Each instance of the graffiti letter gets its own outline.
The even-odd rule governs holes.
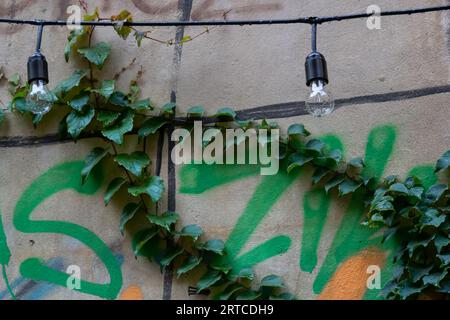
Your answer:
[[[109,299],[116,299],[122,285],[122,275],[120,267],[115,257],[105,243],[89,230],[76,224],[61,221],[43,220],[31,220],[30,215],[39,205],[52,196],[67,189],[72,189],[83,195],[93,195],[100,189],[103,178],[100,171],[96,170],[82,186],[80,175],[84,164],[83,160],[56,165],[35,180],[22,194],[16,206],[13,221],[17,230],[26,233],[46,233],[61,234],[78,240],[94,251],[94,252],[104,264],[110,275],[110,282],[106,284],[99,284],[81,280],[81,288],[75,290]],[[45,265],[41,259],[35,258],[30,258],[21,263],[20,270],[22,276],[37,281],[46,281],[61,286],[66,287],[69,277],[67,273],[58,271]]]

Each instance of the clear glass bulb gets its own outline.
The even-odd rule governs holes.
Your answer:
[[[311,91],[306,100],[305,101],[306,108],[309,113],[313,116],[318,117],[322,117],[328,115],[333,112],[335,106],[335,102],[333,97],[329,91],[325,89],[325,83],[321,80],[314,80],[311,85]]]
[[[47,87],[43,80],[36,80],[31,83],[30,91],[26,98],[27,107],[32,113],[38,115],[42,115],[48,113],[51,109],[53,102],[53,96]]]

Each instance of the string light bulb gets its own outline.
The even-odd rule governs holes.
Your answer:
[[[27,109],[36,115],[43,115],[47,113],[51,110],[53,103],[53,96],[47,86],[49,81],[48,72],[48,64],[44,55],[40,52],[43,29],[43,25],[39,25],[37,45],[35,53],[29,57],[27,66],[28,76],[28,82],[30,86],[29,92],[26,98]]]
[[[327,64],[324,56],[317,51],[317,24],[312,24],[312,52],[307,56],[305,64],[306,83],[310,90],[305,100],[306,111],[314,117],[323,117],[333,113],[335,106],[335,101],[331,93],[326,86],[329,83],[328,76]]]

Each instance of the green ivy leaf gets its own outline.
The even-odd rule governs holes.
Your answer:
[[[129,105],[129,109],[130,108],[134,110],[151,110],[151,103],[150,99],[146,99],[135,102]]]
[[[115,88],[115,80],[104,80],[100,89],[95,89],[91,91],[99,94],[104,97],[104,98],[109,99],[114,92]]]
[[[408,269],[413,283],[414,282],[415,283],[422,279],[424,276],[428,275],[431,270],[432,270],[434,266],[432,265],[431,265],[423,267],[424,266],[409,266]]]
[[[112,93],[109,98],[109,102],[117,106],[125,107],[129,106],[130,101],[129,101],[128,97],[125,93],[118,91],[116,91]]]
[[[422,187],[414,187],[410,189],[409,190],[409,196],[414,199],[418,201],[420,201],[422,199],[423,191],[424,193],[424,188]]]
[[[220,118],[235,119],[237,114],[236,113],[234,110],[228,107],[222,107],[224,108],[220,108],[215,115],[215,117]]]
[[[448,189],[448,186],[444,184],[438,184],[429,188],[425,195],[425,197],[427,200],[429,202],[433,204],[439,201],[444,194]]]
[[[161,107],[162,113],[165,115],[172,115],[174,112],[175,107],[176,109],[176,104],[171,102],[170,103],[166,103],[165,105]]]
[[[448,254],[443,254],[437,255],[437,256],[441,262],[442,264],[442,266],[446,266],[446,267],[450,265],[450,253],[446,253]]]
[[[187,112],[188,117],[195,118],[201,118],[204,114],[205,111],[203,106],[192,106],[194,107],[190,107]]]
[[[132,240],[132,246],[135,256],[138,256],[143,255],[143,249],[146,244],[153,238],[157,235],[159,231],[158,228],[146,228],[136,233]]]
[[[332,189],[337,186],[344,181],[344,177],[340,176],[342,175],[338,175],[334,177],[325,184],[325,190],[327,194],[331,189]]]
[[[121,113],[120,112],[112,111],[108,111],[102,110],[97,113],[97,120],[101,122],[105,126],[109,126],[113,124],[121,115]]]
[[[178,233],[179,236],[184,237],[190,237],[196,241],[203,233],[203,231],[201,227],[200,226],[193,224],[195,225],[190,225],[186,226],[179,232]]]
[[[287,172],[289,173],[293,170],[298,167],[302,167],[313,160],[313,157],[307,156],[303,154],[297,153],[292,153],[288,160],[288,165]]]
[[[73,99],[68,103],[70,107],[76,111],[81,112],[82,112],[83,108],[83,107],[87,105],[90,99],[90,97],[88,93],[84,92],[82,92]]]
[[[74,88],[79,86],[82,79],[86,77],[87,75],[87,71],[85,70],[76,70],[70,77],[60,83],[54,90],[54,94],[59,95],[57,96],[62,96],[64,95]]]
[[[262,294],[263,293],[252,290],[248,290],[244,292],[243,292],[236,297],[236,300],[245,300],[249,301],[256,300],[261,297]]]
[[[338,149],[336,149],[331,151],[328,155],[316,158],[314,161],[315,164],[319,166],[328,168],[332,169],[336,168],[342,159],[342,152]]]
[[[4,117],[4,112],[1,108],[0,111],[0,124],[4,121],[5,115]]]
[[[126,110],[125,113],[121,114],[121,119],[115,124],[103,130],[102,133],[105,137],[119,145],[123,144],[123,136],[128,132],[132,131],[133,127],[134,117],[134,113],[130,110]]]
[[[202,259],[201,257],[193,256],[189,256],[189,258],[177,269],[176,274],[177,272],[177,277],[179,277],[184,274],[192,270],[198,266],[199,266],[202,261]]]
[[[291,137],[306,137],[310,136],[310,132],[307,130],[306,130],[304,125],[302,124],[294,124],[288,127],[288,135]]]
[[[450,279],[448,279],[444,280],[441,284],[440,289],[436,290],[437,292],[442,293],[448,293],[446,294],[450,293]]]
[[[384,183],[388,186],[389,186],[397,182],[398,182],[399,177],[396,175],[391,175],[389,176],[384,179]]]
[[[145,33],[140,31],[135,31],[134,34],[135,39],[138,45],[138,47],[141,47],[142,41],[144,38],[145,37]]]
[[[126,181],[125,179],[121,177],[117,177],[110,182],[107,188],[104,196],[104,200],[105,206],[109,204],[112,198],[120,189],[125,183],[126,185]]]
[[[447,169],[450,165],[450,150],[449,150],[443,154],[441,158],[437,161],[435,169],[435,172],[439,172]]]
[[[432,241],[432,237],[430,237],[423,240],[417,241],[411,241],[407,244],[406,249],[409,255],[409,257],[412,257],[417,249],[422,248],[427,248],[431,241]]]
[[[150,160],[147,154],[143,152],[137,151],[130,154],[120,154],[114,157],[114,161],[137,177],[141,176],[144,169],[150,164]]]
[[[102,160],[109,154],[108,150],[100,147],[95,147],[97,148],[92,149],[90,153],[87,156],[85,160],[85,164],[81,172],[82,182],[84,184],[91,172],[100,162]]]
[[[400,287],[399,294],[402,299],[406,299],[412,296],[413,295],[420,293],[422,291],[422,287],[420,286],[413,285],[407,282],[404,282]]]
[[[217,299],[222,300],[230,300],[231,297],[240,291],[241,291],[246,288],[239,284],[234,284],[226,288],[226,290],[220,294],[217,298]]]
[[[305,147],[305,151],[314,156],[320,156],[320,155],[322,151],[325,146],[325,144],[321,141],[317,139],[313,139],[309,141],[308,142]]]
[[[172,212],[167,212],[159,216],[153,215],[148,215],[147,217],[150,222],[164,228],[165,229],[170,232],[171,230],[171,226],[177,222],[179,218],[179,214]]]
[[[391,185],[390,186],[388,190],[389,191],[392,193],[399,194],[397,195],[402,195],[406,196],[410,194],[409,190],[408,189],[404,184],[400,183],[395,183]]]
[[[348,179],[346,179],[341,183],[339,185],[339,189],[338,187],[339,193],[339,194],[341,197],[351,193],[353,193],[362,186],[362,182],[356,182],[352,180]]]
[[[145,194],[149,195],[153,202],[155,203],[160,200],[165,189],[163,179],[157,176],[151,176],[153,177],[147,179],[142,185],[130,187],[128,190],[130,194],[134,196],[138,196],[141,194]]]
[[[124,208],[121,214],[120,223],[120,231],[123,235],[124,234],[124,230],[127,223],[134,218],[134,217],[139,211],[142,207],[142,202],[138,203],[128,203]]]
[[[141,137],[145,137],[149,135],[154,134],[162,127],[169,122],[163,118],[155,117],[147,120],[143,123],[139,131],[138,130],[138,135]]]
[[[223,241],[219,239],[213,239],[208,241],[204,244],[200,244],[199,243],[198,248],[206,251],[210,251],[220,255],[223,255],[224,253],[225,245]]]
[[[332,172],[328,169],[319,167],[314,172],[312,177],[312,181],[313,185],[317,184],[325,178],[328,174]]]
[[[438,210],[431,208],[425,212],[425,213],[421,220],[422,224],[421,230],[425,227],[429,226],[437,228],[443,223],[445,222],[446,217],[447,216],[443,214],[441,215]]]
[[[283,288],[285,287],[285,286],[282,279],[279,276],[275,275],[271,275],[264,277],[261,281],[260,287],[264,287]]]
[[[415,176],[409,176],[405,181],[405,186],[410,189],[411,188],[418,186],[420,186],[422,184],[420,179]]]
[[[205,274],[203,275],[197,283],[197,288],[198,292],[200,292],[204,290],[209,288],[218,282],[222,277],[220,272],[216,270],[210,270]]]
[[[69,114],[66,120],[67,122],[67,128],[68,132],[72,137],[72,138],[76,139],[86,127],[90,124],[93,119],[95,115],[95,110],[92,108],[88,108],[87,110],[83,112],[73,111]]]
[[[440,287],[440,283],[444,278],[447,274],[447,271],[442,271],[444,272],[436,272],[434,273],[423,277],[423,282],[425,286],[430,285],[432,285],[436,287]]]
[[[176,248],[171,251],[170,251],[161,259],[160,263],[161,267],[165,268],[169,266],[175,258],[181,255],[184,251],[184,249],[182,248]]]
[[[250,268],[242,268],[237,275],[237,278],[241,279],[245,279],[251,281],[255,278],[255,275],[252,269]]]
[[[268,299],[273,300],[278,300],[291,301],[296,300],[296,298],[293,294],[287,293],[283,293],[281,294],[276,296],[272,296]]]
[[[80,28],[78,29],[72,30],[69,34],[67,43],[64,50],[64,54],[66,62],[69,62],[70,55],[72,51],[72,50],[77,44],[80,39],[85,35],[86,35],[86,29],[84,28]]]
[[[111,20],[117,22],[114,26],[114,28],[117,33],[122,39],[126,40],[131,32],[132,32],[132,28],[123,24],[126,22],[132,22],[133,20],[132,16],[130,12],[126,10],[122,10],[118,15],[111,16]]]
[[[365,165],[363,159],[360,157],[355,158],[351,159],[348,163],[349,166],[360,169],[364,167],[365,167]]]
[[[111,45],[107,43],[103,42],[98,42],[94,47],[86,48],[81,48],[77,50],[79,54],[83,55],[87,60],[95,65],[100,69],[102,69],[105,62],[111,52]]]
[[[449,236],[443,235],[440,233],[439,233],[435,236],[434,243],[435,245],[438,253],[441,253],[442,249],[447,246],[450,245],[450,241]]]

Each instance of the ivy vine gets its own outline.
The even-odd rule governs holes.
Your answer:
[[[202,274],[196,285],[197,293],[210,293],[214,299],[296,299],[287,291],[283,280],[277,275],[265,276],[258,284],[254,283],[255,275],[252,269],[235,270],[222,258],[226,253],[224,242],[218,238],[203,241],[204,233],[200,225],[180,226],[180,215],[174,212],[159,212],[158,204],[165,192],[165,184],[157,169],[152,171],[152,161],[148,155],[146,139],[162,133],[168,124],[192,128],[192,121],[205,117],[205,110],[200,105],[190,108],[184,121],[175,123],[176,104],[168,103],[158,109],[149,98],[142,99],[139,84],[140,72],[130,84],[126,92],[118,90],[115,79],[99,79],[113,47],[105,42],[93,42],[94,26],[85,26],[70,32],[64,54],[67,63],[74,54],[86,62],[86,68],[75,70],[72,75],[57,85],[53,91],[54,109],[68,110],[60,123],[59,130],[61,137],[69,137],[75,141],[81,137],[101,135],[110,147],[96,147],[87,155],[81,179],[84,183],[94,168],[108,161],[116,166],[115,176],[106,187],[104,202],[107,206],[119,193],[126,193],[130,201],[122,209],[119,231],[123,234],[128,223],[140,215],[145,215],[147,226],[132,236],[132,247],[136,256],[144,257],[160,266],[161,270],[172,267],[177,277],[193,274]],[[341,150],[330,150],[322,140],[310,138],[310,133],[302,124],[294,124],[279,138],[281,167],[289,173],[304,167],[313,169],[312,182],[314,186],[324,188],[327,193],[336,191],[341,198],[358,192],[366,200],[368,216],[364,224],[370,227],[385,227],[384,242],[393,236],[399,244],[399,252],[396,256],[397,269],[384,291],[386,298],[400,299],[417,298],[423,293],[438,294],[448,298],[450,291],[450,249],[449,182],[434,185],[428,188],[415,176],[402,181],[397,177],[389,177],[380,182],[375,178],[361,173],[365,165],[361,157],[344,162]],[[222,129],[232,126],[246,130],[251,128],[272,130],[279,128],[276,123],[265,121],[240,121],[232,109],[223,108],[210,117],[218,120],[206,126]],[[12,96],[9,109],[24,115],[30,115],[25,98],[30,88],[16,75],[8,79]],[[138,44],[144,39],[143,33],[122,23],[133,18],[129,12],[123,11],[110,18],[118,22],[114,29],[123,40],[133,34]],[[118,147],[124,145],[124,137],[131,134],[139,136],[139,149],[129,153],[120,153]],[[449,177],[450,149],[437,161],[436,170],[444,179]],[[85,14],[84,21],[101,20],[97,9],[91,14]],[[33,124],[38,126],[43,116],[32,116]],[[0,123],[4,116],[0,110]]]

